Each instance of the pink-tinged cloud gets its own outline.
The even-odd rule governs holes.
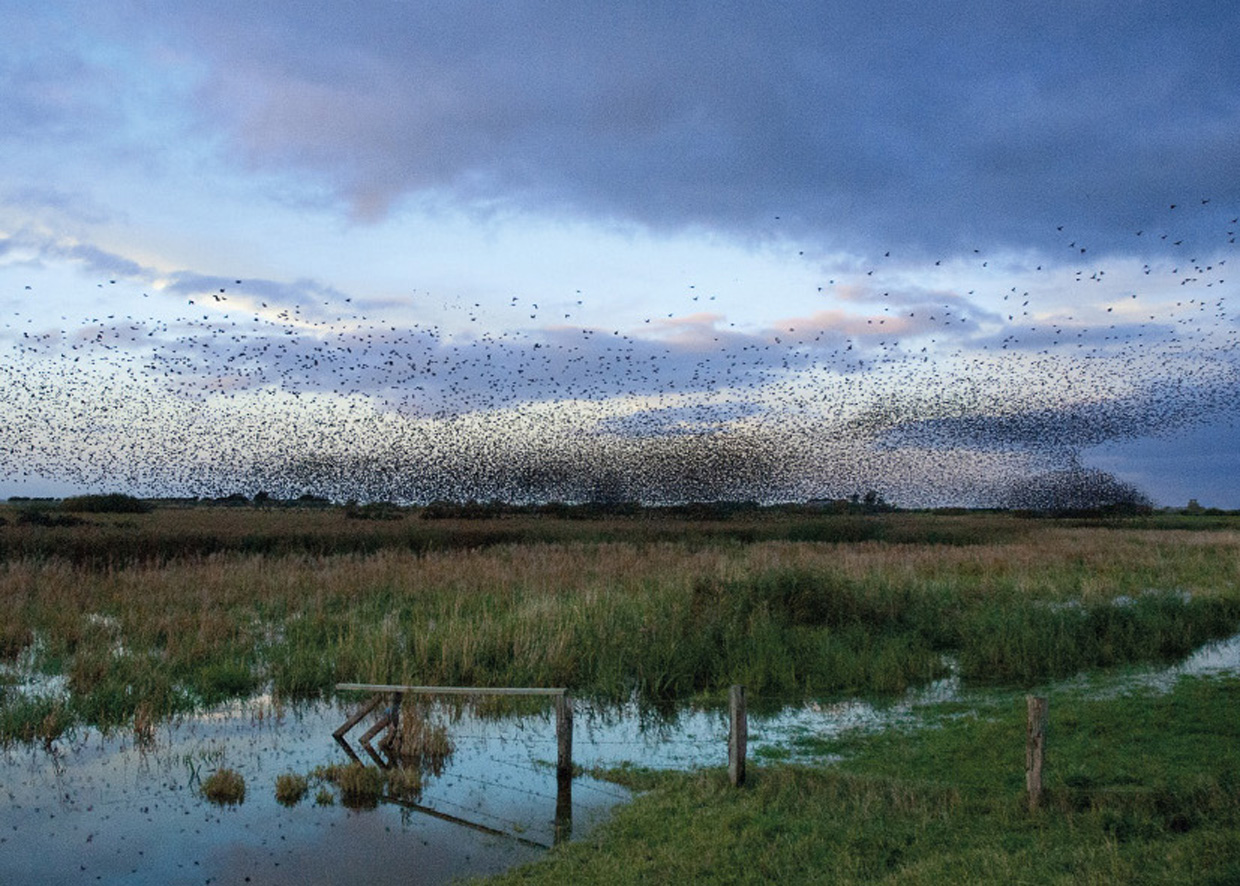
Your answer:
[[[771,334],[784,338],[791,336],[802,338],[826,334],[836,341],[839,337],[865,339],[923,335],[939,330],[938,315],[926,313],[922,316],[898,316],[893,314],[859,315],[836,309],[816,311],[805,317],[794,317],[780,321]]]
[[[695,314],[669,318],[653,318],[637,332],[648,332],[649,336],[673,347],[678,351],[693,352],[715,351],[740,345],[758,343],[761,338],[719,327],[727,318],[720,313],[700,312]]]

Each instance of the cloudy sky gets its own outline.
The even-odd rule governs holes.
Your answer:
[[[992,504],[1010,485],[1046,471],[1104,469],[1162,503],[1238,507],[1236,217],[1240,212],[1240,7],[1231,2],[669,3],[163,3],[0,0],[6,47],[0,54],[0,454],[0,495],[116,490],[148,495],[270,491],[378,498],[480,497],[813,498],[875,489],[903,504]]]

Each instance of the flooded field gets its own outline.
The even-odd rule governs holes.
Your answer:
[[[119,731],[107,736],[89,728],[66,734],[50,745],[12,745],[0,757],[0,882],[323,883],[396,876],[432,883],[501,871],[538,857],[568,832],[556,828],[555,719],[551,711],[495,719],[437,709],[430,714],[446,725],[454,750],[436,771],[426,771],[416,795],[352,804],[312,773],[349,759],[331,734],[356,707],[356,702],[280,707],[263,697],[160,725],[145,737]],[[639,713],[635,707],[600,711],[577,701],[573,761],[584,770],[628,762],[643,766],[685,768],[726,763],[726,721],[721,711],[685,710],[666,720]],[[951,677],[882,705],[856,699],[800,704],[766,714],[751,714],[751,751],[756,759],[796,737],[916,723],[920,707],[979,696]],[[1176,666],[1066,682],[1064,686],[1114,694],[1128,687],[1169,687],[1178,675],[1240,671],[1239,636],[1204,648]],[[630,796],[624,789],[582,773],[571,782],[571,838],[581,838]],[[215,805],[202,796],[202,781],[220,768],[234,769],[246,780],[243,802]],[[310,777],[310,789],[297,803],[283,806],[276,798],[276,777],[291,773]]]
[[[419,882],[445,882],[455,877],[495,872],[537,857],[555,840],[556,780],[553,768],[539,762],[555,756],[554,724],[549,718],[529,717],[507,722],[461,720],[452,730],[456,750],[439,775],[426,777],[416,803],[379,802],[372,808],[348,808],[336,791],[311,789],[298,804],[286,808],[275,799],[275,779],[283,773],[307,774],[322,766],[349,762],[330,734],[348,714],[345,708],[324,704],[276,713],[266,700],[258,700],[158,727],[151,742],[137,742],[131,733],[105,737],[90,729],[58,740],[50,747],[12,747],[3,753],[0,776],[5,803],[0,815],[0,882],[329,883],[373,875],[416,876]],[[628,795],[623,789],[582,776],[573,784],[572,827],[582,835]],[[201,782],[221,766],[233,769],[245,778],[245,800],[235,805],[217,805],[202,797]]]

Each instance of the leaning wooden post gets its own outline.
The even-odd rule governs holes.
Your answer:
[[[744,784],[745,778],[747,738],[747,720],[745,690],[742,685],[732,685],[729,694],[729,741],[728,745],[729,757],[728,770],[731,784],[738,787]]]
[[[385,743],[389,753],[395,756],[399,756],[401,752],[401,735],[400,712],[403,701],[403,695],[399,690],[391,693],[390,724]]]
[[[333,733],[333,737],[347,747],[347,743],[344,739],[345,734],[349,731],[377,706],[382,702],[382,694],[376,693],[338,728]]]
[[[557,697],[556,706],[557,767],[557,775],[572,777],[572,749],[573,731],[571,699],[566,691]]]
[[[1048,712],[1048,698],[1029,695],[1027,699],[1027,724],[1026,777],[1029,808],[1032,812],[1040,806],[1043,787],[1043,769]]]

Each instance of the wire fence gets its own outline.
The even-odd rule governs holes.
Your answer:
[[[557,828],[565,808],[565,781],[553,778],[556,766],[563,778],[563,757],[552,763],[557,738],[562,738],[564,708],[499,717],[473,713],[457,704],[439,705],[421,702],[416,709],[418,717],[439,718],[448,724],[455,760],[429,793],[437,804],[486,819],[521,833],[528,833],[532,820],[547,821],[547,810],[555,809]],[[751,726],[745,689],[735,685],[730,692],[728,708],[689,708],[661,718],[634,704],[608,708],[577,702],[575,735],[570,718],[571,784],[577,789],[576,806],[598,809],[625,802],[631,793],[614,784],[591,777],[591,773],[625,765],[678,769],[726,765],[732,785],[745,784]],[[761,696],[754,737],[760,748],[772,732],[785,760],[788,737],[802,735],[813,741],[859,727],[879,728],[915,719],[917,705],[942,700],[942,692],[931,692],[880,708],[859,700],[824,703],[793,696]],[[1045,743],[1046,701],[1030,697],[1026,779],[1030,808],[1039,805],[1042,789],[1041,774]],[[570,794],[567,809],[571,821],[574,803]]]

